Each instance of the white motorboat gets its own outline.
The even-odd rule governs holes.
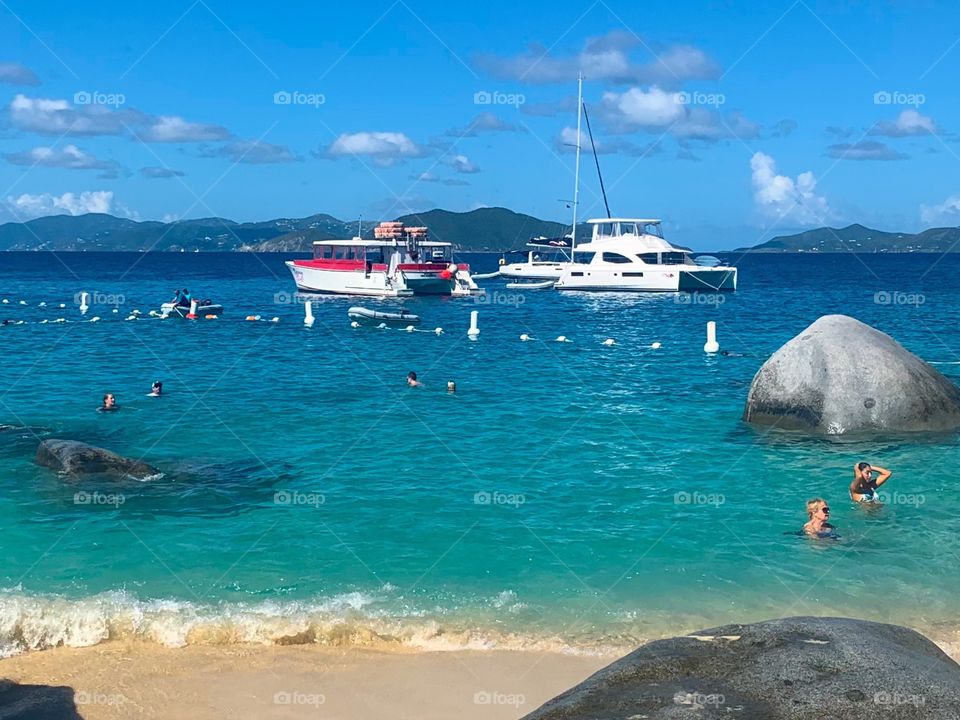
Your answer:
[[[405,227],[402,222],[385,222],[375,229],[375,239],[369,240],[358,237],[348,240],[324,240],[313,243],[313,258],[286,262],[300,292],[396,297],[418,294],[464,296],[483,294],[469,273],[469,265],[452,262],[452,244],[427,240],[427,227]]]
[[[561,238],[539,238],[531,240],[527,245],[527,249],[508,252],[501,258],[499,276],[510,279],[543,281],[559,279],[565,266],[571,262],[570,252],[572,244],[572,236]]]
[[[663,238],[661,221],[656,219],[605,218],[587,220],[593,228],[591,241],[577,246],[573,253],[573,263],[567,266],[555,285],[558,290],[674,292],[681,291],[711,292],[737,289],[737,268],[716,263],[716,258],[707,255],[699,263],[689,249],[672,245]]]

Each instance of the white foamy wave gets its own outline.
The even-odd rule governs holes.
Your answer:
[[[29,594],[16,589],[0,591],[0,657],[61,646],[84,647],[120,639],[135,639],[171,647],[249,643],[272,645],[312,644],[374,647],[385,650],[402,648],[432,651],[507,649],[605,655],[616,650],[598,642],[571,643],[551,635],[514,633],[493,627],[480,629],[444,616],[442,622],[418,611],[395,614],[373,607],[383,597],[356,591],[310,601],[282,601],[202,603],[167,599],[142,600],[122,590],[82,598]],[[516,598],[506,593],[496,599],[505,606]],[[385,586],[380,593],[389,594],[395,589]]]

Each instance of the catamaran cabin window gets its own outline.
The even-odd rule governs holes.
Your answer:
[[[684,252],[664,252],[662,255],[662,264],[676,265],[677,264],[684,264],[685,260]]]
[[[590,264],[592,261],[595,254],[594,252],[574,252],[574,262],[580,264]]]
[[[316,246],[314,252],[314,259],[332,259],[334,255],[334,246],[325,245],[323,246]]]
[[[618,253],[608,252],[604,252],[602,255],[602,260],[607,263],[624,264],[628,264],[633,263],[631,259]]]
[[[647,234],[662,238],[663,237],[662,230],[660,223],[646,223],[643,228],[643,232]]]
[[[659,260],[658,253],[645,253],[641,254],[638,254],[638,258],[646,264],[654,265],[659,264]]]

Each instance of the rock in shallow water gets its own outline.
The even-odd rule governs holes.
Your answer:
[[[952,430],[960,427],[960,390],[939,372],[887,335],[851,317],[840,315],[828,315],[821,318],[783,346],[766,361],[753,379],[742,418],[749,422],[817,433],[836,434],[876,431],[907,432]]]
[[[923,635],[899,626],[842,618],[793,617],[747,625],[730,625],[647,644],[526,716],[523,720],[624,720],[631,718],[654,720],[714,719],[775,720],[864,720],[877,718],[943,720],[960,719],[960,667]]]
[[[87,475],[102,474],[120,476],[129,476],[139,479],[158,474],[160,471],[144,462],[123,457],[107,450],[76,441],[55,439],[48,439],[41,442],[37,449],[36,460],[37,464],[71,475]]]

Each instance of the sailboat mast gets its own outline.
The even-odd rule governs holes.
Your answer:
[[[578,76],[578,88],[576,142],[575,181],[573,204],[573,221],[571,237],[571,260],[573,251],[576,245],[577,221],[577,216],[579,192],[579,173],[580,169],[581,135],[582,95],[582,72]]]

